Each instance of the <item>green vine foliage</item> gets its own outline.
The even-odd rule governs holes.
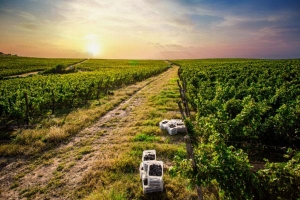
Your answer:
[[[275,163],[267,162],[264,169],[261,170],[257,173],[262,186],[261,191],[260,190],[262,199],[300,199],[300,152],[297,152],[288,162],[284,163]],[[288,151],[288,157],[292,155],[290,148]]]
[[[180,174],[190,179],[192,184],[207,187],[214,184],[219,188],[219,194],[222,199],[300,199],[300,154],[299,150],[300,134],[300,60],[256,60],[236,59],[220,60],[210,59],[212,60],[176,61],[176,64],[181,65],[180,72],[181,81],[186,85],[186,95],[191,106],[196,113],[195,119],[186,120],[188,128],[191,132],[197,144],[193,144],[195,159],[197,167],[197,174],[192,168],[192,162],[181,155],[175,157],[176,164],[171,170],[171,175]],[[261,170],[253,169],[251,159],[256,159],[253,155],[263,156],[265,159],[266,152],[276,156],[282,162],[267,161]],[[281,150],[275,153],[268,149],[264,152],[260,152],[261,148],[268,146]],[[289,149],[284,159],[282,149]]]
[[[258,171],[253,170],[247,155],[242,149],[238,149],[232,146],[227,146],[223,139],[221,138],[219,133],[212,129],[210,125],[210,135],[206,141],[200,143],[194,147],[195,160],[197,165],[197,174],[195,174],[192,168],[191,160],[186,159],[186,155],[181,152],[175,156],[175,166],[169,171],[173,175],[179,174],[191,180],[191,184],[201,186],[208,187],[217,182],[219,189],[219,194],[223,196],[222,199],[296,199],[300,197],[300,154],[298,151],[293,157],[290,148],[286,157],[292,157],[288,162],[278,163],[267,162],[264,168]]]
[[[63,64],[59,64],[54,69],[55,73],[51,74],[47,74],[0,80],[0,128],[18,125],[26,125],[26,121],[30,120],[27,125],[33,124],[40,119],[47,117],[49,113],[54,114],[67,110],[87,105],[89,100],[97,100],[110,94],[110,92],[116,89],[145,79],[163,72],[169,68],[164,61],[140,61],[138,66],[133,66],[126,60],[92,60],[91,59],[77,66],[81,70],[76,73],[65,73]],[[17,63],[20,68],[29,69],[36,69],[30,67],[36,64],[37,60],[28,59],[15,57],[16,61],[24,60],[24,62],[18,62],[13,65],[11,61],[7,63],[7,67],[15,70]],[[1,62],[0,67],[5,67]]]
[[[198,185],[209,185],[215,179],[218,183],[220,188],[224,193],[227,199],[252,199],[258,197],[257,192],[257,184],[255,184],[257,179],[255,174],[251,173],[251,167],[249,163],[247,155],[241,150],[237,150],[231,146],[227,147],[225,143],[216,135],[212,135],[209,140],[209,143],[199,145],[199,148],[195,149],[196,158],[198,169],[198,173],[196,179]]]

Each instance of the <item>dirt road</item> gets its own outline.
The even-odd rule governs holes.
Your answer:
[[[124,88],[124,90],[131,88],[136,87],[137,91],[130,98],[126,99],[119,105],[99,119],[97,122],[81,131],[69,141],[52,150],[43,153],[42,157],[27,159],[20,159],[13,162],[3,168],[0,173],[0,199],[26,199],[30,196],[30,199],[71,199],[74,192],[80,185],[87,173],[90,172],[95,164],[104,166],[108,159],[117,157],[120,149],[120,143],[125,144],[128,140],[128,135],[121,134],[129,130],[138,122],[134,121],[137,114],[146,116],[147,112],[144,107],[148,100],[156,96],[171,79],[176,78],[178,68],[174,67],[161,74],[134,85]]]

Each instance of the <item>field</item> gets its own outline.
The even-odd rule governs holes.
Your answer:
[[[195,159],[198,169],[197,176],[182,167],[186,167],[186,162],[179,161],[178,169],[185,171],[193,181],[199,185],[213,185],[217,183],[226,196],[231,199],[275,199],[279,198],[286,199],[294,199],[299,198],[300,184],[299,180],[300,136],[300,60],[280,60],[213,59],[209,60],[194,60],[174,61],[180,66],[179,75],[187,100],[196,114],[193,119],[194,125],[190,131],[192,136],[198,139],[195,145]]]
[[[299,147],[300,141],[299,133],[300,129],[300,109],[299,105],[300,101],[299,97],[300,93],[300,60],[211,60],[201,60],[197,61],[184,61],[178,62],[182,67],[180,73],[183,81],[187,89],[188,99],[192,106],[197,112],[197,121],[201,127],[207,121],[211,121],[218,132],[229,142],[250,141],[255,144],[284,146],[294,148]]]
[[[57,59],[35,58],[19,57],[15,56],[0,56],[1,61],[0,64],[0,79],[2,79],[9,76],[15,75],[19,75],[31,72],[38,72],[48,70],[55,67],[60,64],[61,65],[68,66],[81,61],[84,59]]]
[[[300,60],[217,59],[160,61],[148,60],[95,60],[49,59],[49,64],[43,59],[6,57],[0,62],[4,72],[13,63],[10,74],[4,74],[0,84],[1,133],[0,138],[0,198],[55,199],[198,199],[194,185],[200,186],[205,199],[264,199],[268,198],[295,199],[300,197],[299,131],[300,127]],[[164,161],[164,189],[162,193],[144,195],[138,169],[142,153],[146,149],[156,149],[157,159]],[[186,146],[182,134],[171,136],[159,129],[158,123],[163,119],[182,118],[177,104],[181,100],[177,81],[179,81],[188,102],[191,116],[185,119],[189,133],[193,140],[194,156],[198,171],[193,170],[190,160],[187,159]],[[39,74],[16,78],[10,78],[7,76],[32,72],[40,70]]]
[[[108,61],[106,60],[89,60],[78,64],[70,70],[66,70],[70,67],[65,67],[58,70],[59,67],[54,67],[54,70],[48,70],[47,73],[37,75],[23,78],[11,78],[0,82],[1,93],[0,102],[0,113],[1,119],[0,126],[8,129],[13,126],[20,126],[25,125],[30,126],[35,124],[37,120],[42,120],[47,116],[56,114],[63,110],[79,107],[87,104],[89,100],[98,100],[110,93],[114,89],[131,84],[162,72],[167,69],[167,65],[162,61],[137,61],[133,64],[131,61],[123,60]],[[23,61],[22,65],[29,66],[38,61],[29,58],[27,61]],[[7,62],[6,56],[4,62]],[[56,66],[65,66],[61,64]],[[57,63],[59,60],[55,60]]]

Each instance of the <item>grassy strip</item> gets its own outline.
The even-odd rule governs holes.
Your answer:
[[[159,87],[160,91],[158,94],[149,92],[142,95],[147,98],[147,103],[142,105],[143,110],[135,110],[127,118],[119,123],[124,123],[124,128],[114,133],[116,136],[116,143],[111,143],[109,153],[111,159],[99,160],[85,176],[81,185],[74,193],[74,198],[90,200],[103,199],[196,199],[196,194],[194,190],[189,187],[188,181],[180,177],[173,177],[168,173],[168,169],[172,166],[173,157],[177,154],[184,154],[185,150],[185,145],[182,141],[183,135],[179,135],[171,136],[159,129],[158,124],[162,119],[169,118],[176,118],[180,117],[176,102],[179,97],[177,90],[176,79],[172,79],[166,84]],[[139,175],[138,167],[141,161],[142,152],[147,149],[156,149],[157,153],[157,160],[164,160],[164,191],[160,193],[143,194],[142,185]]]
[[[54,116],[45,120],[35,129],[21,129],[16,131],[11,135],[15,135],[15,139],[11,143],[7,144],[0,144],[0,156],[32,155],[55,146],[60,143],[64,142],[71,136],[77,133],[85,127],[91,124],[101,116],[118,105],[123,101],[128,98],[138,90],[146,85],[150,80],[146,80],[137,84],[116,90],[113,95],[108,96],[98,101],[92,101],[90,105],[79,109],[75,110],[67,115],[62,117],[58,117]]]

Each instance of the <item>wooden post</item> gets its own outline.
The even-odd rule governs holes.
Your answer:
[[[190,112],[188,106],[188,102],[185,95],[185,92],[180,83],[178,79],[177,82],[177,83],[179,87],[180,94],[183,104],[185,111],[185,115],[186,117],[190,117]]]
[[[184,119],[187,117],[185,115],[180,101],[177,102],[182,118]]]
[[[197,168],[193,152],[193,148],[191,144],[191,140],[189,135],[187,135],[184,137],[184,141],[186,142],[186,147],[188,155],[188,158],[191,159],[192,159],[193,170],[196,172],[197,172]]]
[[[186,81],[183,80],[182,83],[184,94],[186,90]]]
[[[184,112],[181,103],[182,102],[177,102],[178,104],[179,109],[183,119],[189,118],[190,116],[190,112],[188,106],[188,102],[185,95],[185,90],[186,86],[184,82],[183,85],[184,88],[183,89],[179,81],[178,79],[177,82],[178,85],[181,98],[184,108]],[[188,133],[189,130],[187,130],[187,135],[184,138],[184,140],[186,144],[186,148],[188,156],[188,159],[191,159],[192,162],[193,172],[196,175],[198,172],[196,163],[194,155],[193,148],[191,143],[191,139]],[[199,187],[196,183],[196,188],[198,195],[198,200],[203,200],[203,193],[201,187]],[[179,72],[178,75],[180,78],[181,79]]]
[[[181,99],[184,100],[184,94],[180,83],[178,79],[177,82],[179,89]]]
[[[186,98],[183,102],[184,108],[185,108],[185,112],[187,117],[190,117],[190,112],[188,106],[188,104]]]
[[[193,170],[194,174],[197,174],[198,170],[197,171],[197,166],[195,160],[194,154],[193,152],[193,148],[191,144],[191,140],[189,136],[187,134],[184,138],[185,143],[186,141],[186,146],[188,157],[190,160],[191,158]],[[199,187],[196,183],[196,189],[198,194],[198,198],[199,200],[203,200],[203,193],[201,187]]]

